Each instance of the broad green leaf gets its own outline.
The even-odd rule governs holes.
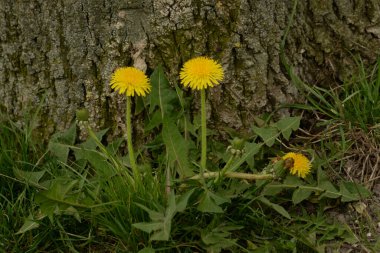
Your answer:
[[[32,172],[20,170],[16,168],[13,169],[15,175],[18,179],[25,180],[25,182],[31,185],[42,188],[44,187],[40,186],[39,182],[46,172],[46,170]]]
[[[152,116],[149,120],[144,129],[144,131],[148,132],[162,124],[163,121],[161,112],[162,111],[158,110],[154,112]]]
[[[69,206],[69,207],[64,210],[63,209],[64,214],[73,216],[78,222],[82,222],[81,221],[80,215],[78,211],[75,207],[71,206]]]
[[[218,205],[216,204],[214,199],[210,197],[212,196],[211,195],[209,191],[206,191],[201,195],[201,199],[197,209],[202,212],[215,213],[223,213],[223,209]]]
[[[152,221],[152,222],[139,223],[133,224],[133,226],[144,231],[148,233],[152,233],[150,239],[150,240],[161,241],[165,241],[169,240],[171,229],[171,222],[177,211],[174,192],[171,192],[169,196],[168,203],[167,207],[163,213],[154,211],[142,205],[138,204],[137,205],[146,211],[147,211]]]
[[[95,138],[88,138],[87,140],[79,145],[78,144],[79,148],[72,149],[74,150],[74,154],[77,161],[81,159],[86,159],[86,152],[93,151],[96,149],[97,145],[96,140],[93,139]],[[102,140],[103,136],[105,135],[108,130],[108,128],[103,130],[102,130],[95,133],[95,135],[98,140]]]
[[[214,200],[217,205],[220,205],[224,203],[229,203],[231,202],[230,199],[227,198],[219,195],[220,194],[216,194],[210,191],[209,192],[210,197]]]
[[[87,150],[82,150],[83,152],[82,154],[84,158],[88,161],[95,170],[97,174],[103,177],[107,178],[114,175],[115,174],[115,170],[111,163],[108,160],[103,154],[95,150],[85,149]]]
[[[317,172],[317,175],[318,187],[325,191],[321,194],[320,198],[326,197],[327,198],[337,198],[341,196],[341,195],[335,187],[329,180],[325,172],[320,168],[319,168]]]
[[[293,175],[289,175],[284,179],[283,184],[288,185],[295,186],[299,186],[304,185],[304,182],[298,177]]]
[[[284,190],[285,188],[286,187],[281,187],[282,184],[277,182],[272,182],[268,184],[263,188],[263,189],[261,193],[262,196],[274,196],[278,194]],[[263,181],[265,180],[260,180]]]
[[[244,162],[248,161],[248,159],[254,159],[254,155],[256,155],[260,150],[263,144],[249,143],[248,141],[245,145],[244,149],[245,151],[241,157],[234,162],[232,166],[228,169],[228,172],[233,172],[237,170]]]
[[[286,117],[276,122],[276,126],[286,140],[289,140],[290,136],[292,132],[298,130],[300,123],[301,117]]]
[[[185,210],[189,199],[195,190],[195,187],[179,197],[177,201],[176,207],[176,211],[179,212],[183,212]]]
[[[22,227],[20,228],[18,232],[16,232],[16,236],[18,234],[22,234],[28,231],[39,227],[39,223],[38,223],[33,219],[32,215],[29,215],[28,218],[26,218],[24,223]]]
[[[136,223],[132,224],[132,226],[141,230],[145,232],[150,233],[154,231],[162,229],[163,225],[163,223],[161,222],[144,222],[140,223]]]
[[[135,204],[144,210],[149,214],[150,219],[154,220],[152,221],[156,221],[163,220],[164,218],[164,214],[162,212],[158,212],[150,209],[146,207],[145,206],[138,203]]]
[[[264,204],[271,208],[277,212],[282,215],[286,218],[291,219],[291,218],[288,212],[281,206],[277,204],[271,202],[266,198],[262,196],[257,199],[260,201]]]
[[[173,108],[172,101],[177,98],[177,94],[174,90],[170,88],[169,83],[164,73],[162,66],[158,66],[154,71],[150,77],[152,88],[150,95],[150,104],[149,113],[152,113],[157,106],[160,109],[162,118],[164,118]]]
[[[293,204],[297,204],[310,197],[310,196],[313,191],[309,189],[305,189],[299,188],[293,192],[292,199]]]
[[[155,253],[155,250],[153,248],[149,247],[143,249],[139,251],[137,252],[139,253]]]
[[[68,193],[68,192],[72,190],[74,186],[78,183],[78,180],[62,179],[54,179],[56,180],[52,180],[49,189],[45,191],[38,193],[52,200],[56,200],[58,202],[63,201]]]
[[[116,139],[112,141],[112,142],[107,145],[106,149],[108,153],[112,156],[115,156],[119,150],[120,145],[122,144],[125,139],[123,138],[116,138]]]
[[[155,241],[168,241],[170,236],[171,225],[171,221],[170,224],[164,224],[163,229],[156,231],[151,235],[150,240]]]
[[[165,118],[163,127],[162,131],[162,135],[164,143],[165,143],[168,155],[169,162],[172,166],[176,164],[175,168],[181,178],[184,178],[192,176],[194,174],[190,167],[188,156],[189,151],[188,150],[188,144],[179,131],[175,124],[169,119]]]
[[[339,192],[342,196],[342,202],[347,202],[356,201],[369,197],[371,194],[366,188],[353,182],[341,182],[339,186],[340,186],[340,192]]]
[[[220,252],[221,249],[225,249],[232,246],[236,243],[236,239],[230,239],[232,233],[229,231],[241,229],[243,227],[233,226],[226,226],[223,224],[219,224],[218,227],[211,229],[203,229],[201,233],[201,236],[202,242],[208,246],[207,248],[209,252]]]
[[[273,127],[263,127],[261,128],[254,126],[253,125],[253,129],[254,133],[261,137],[266,145],[270,147],[275,143],[275,140],[278,136],[278,132],[277,128]]]
[[[56,212],[59,212],[59,208],[58,203],[51,200],[47,198],[40,194],[37,194],[35,198],[36,203],[38,203],[40,207],[40,210],[42,214],[47,216],[50,220],[52,223],[54,220],[54,214],[59,214]]]
[[[52,136],[50,141],[48,145],[48,148],[53,155],[57,157],[58,160],[66,164],[69,152],[69,147],[73,145],[75,141],[76,135],[76,124],[72,124],[71,127],[64,132],[62,133],[57,133]]]

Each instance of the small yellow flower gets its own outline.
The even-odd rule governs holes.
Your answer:
[[[133,67],[123,67],[117,69],[112,76],[111,81],[111,88],[117,90],[121,94],[126,93],[127,96],[134,96],[136,92],[137,96],[144,96],[149,92],[151,88],[148,77],[140,70]]]
[[[298,177],[304,178],[310,173],[311,165],[309,159],[302,154],[290,152],[290,153],[285,154],[282,158],[285,162],[285,167],[289,169],[291,174],[296,175],[296,173]]]
[[[185,87],[189,87],[194,90],[198,90],[205,89],[209,86],[212,87],[219,84],[223,79],[224,75],[223,70],[221,65],[212,59],[205,57],[196,57],[186,62],[181,70],[180,75],[181,82]]]

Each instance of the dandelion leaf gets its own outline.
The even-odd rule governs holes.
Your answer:
[[[163,140],[166,146],[169,162],[172,166],[175,165],[176,170],[181,178],[189,177],[194,174],[190,167],[188,156],[189,151],[188,144],[179,131],[174,122],[166,118],[165,117],[162,133]]]
[[[156,107],[160,107],[159,108],[164,119],[165,114],[169,114],[173,110],[173,106],[172,104],[173,100],[177,98],[177,94],[174,90],[170,88],[169,83],[164,73],[162,66],[158,66],[154,71],[150,77],[152,88],[150,95],[150,104],[149,113],[152,113]]]
[[[292,132],[292,131],[296,131],[299,128],[300,124],[301,117],[287,117],[278,121],[276,124],[277,129],[281,132],[282,136],[288,141]]]
[[[304,200],[308,198],[309,198],[313,191],[309,189],[298,188],[293,192],[292,199],[293,204],[298,204]]]
[[[342,196],[342,202],[346,202],[357,201],[366,198],[368,198],[371,194],[365,187],[357,184],[353,182],[341,182],[339,186],[340,186],[340,192],[339,192]]]
[[[28,231],[39,227],[39,223],[34,220],[32,216],[33,215],[29,215],[25,220],[23,226],[14,234],[22,234]]]
[[[277,128],[268,126],[269,127],[264,127],[260,128],[260,127],[253,126],[253,129],[254,133],[261,137],[266,145],[270,147],[275,143],[275,140],[278,136],[278,132]]]
[[[266,198],[262,196],[257,199],[267,206],[271,208],[286,218],[291,219],[291,218],[288,212],[281,206],[277,204],[271,202]]]
[[[71,127],[64,132],[62,133],[57,133],[53,135],[48,145],[48,148],[53,155],[56,156],[59,161],[66,164],[69,153],[69,148],[74,144],[76,136],[76,124],[72,124]]]
[[[15,176],[19,179],[24,180],[26,183],[37,187],[41,187],[39,183],[39,182],[41,179],[45,174],[46,170],[38,171],[32,171],[34,172],[20,170],[16,168],[13,169]]]

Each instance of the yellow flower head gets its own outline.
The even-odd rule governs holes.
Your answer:
[[[212,59],[205,57],[196,57],[186,62],[183,67],[180,73],[181,82],[185,87],[189,87],[194,90],[199,90],[207,88],[208,86],[212,87],[219,84],[223,79],[224,75],[223,70],[221,65]]]
[[[148,77],[140,70],[133,67],[123,67],[117,69],[112,76],[111,81],[111,88],[117,90],[121,94],[126,93],[127,96],[134,96],[135,92],[139,96],[144,96],[149,92],[151,88]]]
[[[285,162],[285,167],[289,169],[290,169],[291,174],[296,175],[302,178],[304,178],[310,173],[311,165],[309,159],[302,154],[290,152],[290,153],[285,154],[282,158]]]

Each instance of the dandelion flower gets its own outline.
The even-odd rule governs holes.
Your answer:
[[[290,152],[290,153],[285,154],[282,158],[285,162],[285,167],[289,169],[291,174],[299,176],[299,177],[304,178],[310,173],[311,165],[309,159],[302,154]]]
[[[196,57],[186,62],[181,70],[180,75],[181,82],[185,87],[189,87],[194,90],[200,90],[205,89],[209,86],[212,87],[219,84],[223,79],[224,75],[223,70],[221,65],[214,60],[207,57]]]
[[[140,70],[136,68],[132,67],[123,67],[117,69],[112,76],[111,81],[111,88],[117,90],[121,94],[126,93],[126,96],[133,96],[137,93],[137,96],[144,96],[149,92],[151,88],[148,77]]]

